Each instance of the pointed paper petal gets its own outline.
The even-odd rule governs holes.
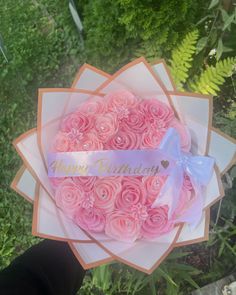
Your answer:
[[[36,181],[35,179],[29,171],[23,164],[22,166],[17,173],[11,185],[12,190],[13,189],[22,196],[28,201],[32,203],[33,203],[35,196],[36,185]]]
[[[172,91],[176,90],[175,87],[174,83],[167,65],[164,60],[160,60],[158,61],[152,65],[152,67],[155,73],[158,77],[163,83],[165,87],[168,91]]]
[[[72,88],[82,89],[91,90],[95,90],[110,77],[110,75],[90,65],[86,64],[84,64],[80,69],[72,85]]]
[[[100,245],[112,255],[114,255],[115,259],[128,265],[132,267],[147,273],[151,273],[162,261],[169,253],[172,249],[180,231],[180,227],[175,227],[172,231],[167,234],[161,236],[153,241],[149,241],[139,240],[133,244],[127,244],[117,241],[111,241],[99,242],[99,246]]]
[[[113,261],[113,257],[109,255],[109,254],[96,244],[94,243],[79,243],[69,242],[69,244],[73,252],[80,263],[83,267],[84,269],[88,269],[99,266],[99,265],[107,263]]]
[[[139,58],[128,64],[122,68],[117,72],[100,87],[96,90],[103,93],[108,93],[112,91],[119,90],[122,88],[129,90],[135,94],[140,97],[147,98],[153,97],[154,98],[158,98],[159,100],[168,104],[170,103],[167,92],[161,81],[157,76],[150,65],[146,61],[144,58]]]
[[[210,215],[210,211],[209,209],[206,211],[204,211],[202,216],[201,221],[195,228],[190,227],[188,224],[184,224],[184,225],[178,238],[176,242],[176,246],[182,246],[190,244],[192,244],[203,241],[208,240],[209,228]]]
[[[209,183],[206,188],[205,193],[206,199],[205,197],[204,204],[204,208],[207,208],[211,206],[221,198],[224,196],[224,191],[220,175],[218,171],[218,169],[215,169],[213,173],[212,177]]]
[[[204,155],[207,150],[208,141],[209,137],[209,128],[211,127],[212,115],[212,98],[208,96],[203,96],[195,94],[187,93],[178,93],[174,94],[171,94],[171,99],[180,119],[183,123],[187,125],[191,135],[192,141],[192,153],[200,155]]]
[[[53,196],[53,192],[48,178],[46,169],[45,168],[40,151],[38,147],[37,138],[37,134],[36,129],[33,129],[22,135],[14,141],[14,145],[18,153],[22,159],[25,165],[29,170],[36,180],[37,179],[42,184],[45,190],[52,196]]]
[[[232,165],[236,163],[236,140],[230,137],[223,133],[219,130],[214,128],[212,128],[211,132],[209,150],[209,155],[213,157],[215,159],[216,163],[219,168],[221,174],[224,174]]]

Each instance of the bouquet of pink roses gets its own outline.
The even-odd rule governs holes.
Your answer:
[[[85,269],[116,259],[150,274],[174,247],[207,239],[209,223],[209,207],[224,194],[218,170],[225,172],[233,163],[235,152],[235,142],[211,127],[212,106],[211,97],[190,93],[177,92],[164,62],[160,61],[152,67],[141,57],[111,76],[88,65],[82,67],[71,89],[40,89],[39,94],[38,127],[15,140],[15,146],[24,161],[24,166],[19,172],[13,182],[12,187],[29,200],[34,201],[33,234],[54,239],[66,240]],[[227,150],[227,154],[220,151]]]

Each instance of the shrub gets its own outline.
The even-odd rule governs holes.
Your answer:
[[[110,71],[114,71],[117,67],[126,62],[135,55],[140,54],[150,57],[150,52],[154,52],[152,55],[165,57],[191,27],[193,27],[197,16],[201,16],[201,9],[198,9],[203,6],[204,1],[182,0],[171,0],[167,1],[161,0],[150,0],[146,1],[138,0],[119,0],[115,1],[109,0],[95,0],[91,1],[87,0],[80,0],[79,5],[82,14],[86,41],[85,43],[89,62]]]

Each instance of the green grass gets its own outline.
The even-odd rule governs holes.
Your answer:
[[[10,188],[10,184],[21,164],[20,159],[12,145],[14,139],[27,130],[36,126],[37,92],[38,87],[69,87],[79,66],[83,63],[83,57],[80,53],[80,41],[69,12],[67,1],[27,1],[27,5],[21,1],[9,0],[1,3],[0,8],[1,27],[0,32],[3,37],[8,60],[7,64],[0,53],[0,152],[1,167],[0,174],[0,269],[4,268],[13,259],[30,246],[39,240],[31,235],[32,206]]]
[[[30,100],[23,97],[21,103],[17,102],[16,98],[11,98],[1,95],[0,98],[1,109],[0,124],[0,135],[1,157],[1,164],[0,179],[1,179],[0,194],[0,268],[2,268],[8,264],[12,258],[16,256],[32,244],[35,240],[31,234],[31,222],[32,206],[10,189],[10,184],[21,162],[14,149],[11,143],[14,138],[35,124],[34,119],[34,107],[33,100]]]

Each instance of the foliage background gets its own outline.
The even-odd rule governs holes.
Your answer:
[[[119,0],[115,1],[109,0],[105,0],[101,1],[97,0],[78,0],[84,26],[84,32],[86,39],[86,52],[91,63],[99,67],[105,67],[106,70],[112,72],[118,67],[124,64],[136,55],[142,55],[155,57],[159,56],[168,57],[170,52],[178,43],[188,30],[192,30],[197,19],[203,15],[204,9],[206,2],[203,0],[196,1],[192,0],[171,0],[167,1],[161,0],[149,0],[145,1],[139,0]]]
[[[81,41],[81,37],[74,24],[68,8],[68,2],[63,0],[7,0],[0,0],[0,45],[7,58],[0,52],[0,153],[1,160],[0,185],[0,269],[9,264],[11,260],[37,241],[31,234],[31,221],[32,207],[9,188],[10,184],[20,165],[20,161],[11,144],[12,140],[25,131],[36,125],[37,92],[38,87],[66,87],[70,86],[76,71],[85,61],[110,72],[114,71],[128,61],[142,54],[150,60],[160,57],[167,59],[179,89],[206,91],[214,96],[214,125],[218,127],[230,135],[236,137],[235,61],[236,45],[235,35],[236,31],[235,18],[236,13],[232,1],[222,0],[203,1],[181,0],[147,0],[143,1],[139,0],[79,0],[75,1],[84,25],[83,37],[84,45]],[[211,211],[211,237],[209,242],[176,250],[171,255],[152,276],[147,276],[122,265],[116,264],[100,267],[88,273],[79,294],[184,294],[198,285],[203,285],[227,275],[235,271],[235,242],[236,231],[235,220],[236,204],[235,200],[236,180],[236,169],[234,168],[223,178],[226,189],[226,196],[222,203],[215,205]]]

